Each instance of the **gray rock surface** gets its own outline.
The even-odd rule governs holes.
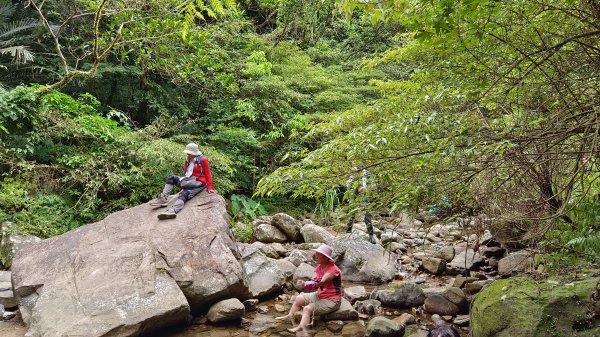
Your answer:
[[[425,300],[425,296],[423,290],[417,285],[413,283],[406,283],[395,286],[374,290],[371,295],[371,299],[378,299],[384,306],[401,309],[406,308],[417,307],[423,304]]]
[[[290,216],[284,213],[278,213],[272,216],[271,226],[274,226],[283,232],[290,240],[295,242],[299,242],[302,237],[300,231],[302,226],[301,222]]]
[[[218,302],[211,306],[206,316],[209,321],[214,323],[219,322],[234,320],[241,318],[245,311],[244,304],[236,298],[232,298]]]
[[[477,266],[479,266],[483,261],[479,253],[475,252],[471,249],[465,250],[464,248],[461,250],[457,250],[454,259],[447,265],[454,268],[461,270],[471,270]]]
[[[498,271],[499,275],[509,275],[514,272],[523,271],[528,271],[532,269],[533,261],[533,257],[529,252],[525,251],[519,251],[510,254],[507,256],[499,260],[498,265]]]
[[[351,320],[357,320],[359,316],[358,313],[346,299],[342,297],[342,302],[339,309],[329,314],[323,315],[322,319],[327,321],[336,320],[344,320],[342,321]]]
[[[379,314],[381,311],[381,302],[377,300],[373,299],[367,299],[369,300],[357,301],[354,305],[354,306],[359,313],[369,315]]]
[[[364,287],[365,286],[354,286],[352,287],[344,288],[344,297],[348,299],[351,303],[353,303],[358,300],[363,300],[367,299],[369,295]]]
[[[269,243],[276,242],[280,243],[282,242],[286,242],[288,239],[284,233],[276,227],[269,224],[259,223],[255,228],[254,226],[254,231],[253,235],[256,240],[265,243]]]
[[[450,315],[452,316],[457,315],[460,311],[458,306],[453,303],[443,296],[436,294],[432,294],[425,300],[424,304],[424,308],[428,313],[433,314],[438,314],[442,316],[446,315]]]
[[[280,267],[280,264],[274,259],[268,258],[258,251],[252,254],[243,258],[243,262],[245,270],[248,276],[248,287],[251,297],[261,297],[272,293],[279,290],[286,281],[286,275]]]
[[[326,229],[320,226],[313,224],[306,224],[299,230],[305,242],[312,243],[322,243],[331,244],[335,240],[335,236]]]
[[[389,337],[404,336],[404,326],[395,321],[386,318],[381,316],[377,316],[370,320],[367,326],[365,337]]]
[[[11,275],[11,271],[0,271],[0,303],[4,308],[11,309],[17,307],[17,301],[14,295],[12,290]]]
[[[203,192],[188,202],[175,219],[160,221],[156,217],[165,208],[152,208],[148,203],[117,212],[98,222],[84,226],[19,250],[13,260],[12,267],[14,290],[24,322],[29,326],[27,337],[79,336],[133,336],[186,321],[189,313],[202,310],[220,299],[235,297],[243,298],[248,296],[247,278],[239,259],[239,253],[231,232],[223,198],[219,195]]]
[[[367,241],[361,240],[353,240],[347,235],[338,236],[338,240],[332,245],[334,258],[343,275],[344,280],[359,282],[378,283],[382,283],[392,281],[395,275],[395,258],[389,256],[389,252],[386,252],[382,246],[377,244],[372,244]]]

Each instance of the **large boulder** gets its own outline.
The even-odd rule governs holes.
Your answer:
[[[310,243],[324,243],[329,244],[335,240],[335,235],[331,233],[326,229],[320,226],[313,224],[305,224],[300,230],[302,236],[305,242]]]
[[[258,250],[253,253],[243,258],[244,263],[244,267],[247,273],[249,281],[248,284],[249,290],[252,297],[261,297],[280,290],[287,278],[286,273],[280,268],[280,264],[274,259],[265,256]]]
[[[285,234],[276,227],[269,224],[260,223],[254,228],[254,232],[253,234],[255,239],[260,242],[269,243],[277,243],[286,242],[287,238]]]
[[[422,306],[424,303],[426,298],[424,292],[417,284],[411,283],[401,283],[403,284],[394,285],[379,289],[374,290],[371,295],[371,299],[379,300],[384,306],[401,309]]]
[[[381,283],[388,282],[394,279],[395,273],[395,258],[391,257],[389,252],[386,252],[382,246],[377,244],[372,244],[364,240],[354,240],[347,235],[343,235],[332,245],[334,258],[343,275],[343,280],[358,282],[375,283]]]
[[[295,242],[299,242],[302,237],[300,231],[302,226],[301,222],[290,216],[284,213],[279,213],[272,216],[272,220],[271,224],[280,230],[291,240]]]
[[[471,306],[471,332],[473,337],[497,337],[520,336],[542,337],[549,336],[562,336],[585,337],[600,336],[600,284],[599,271],[588,272],[587,278],[581,278],[584,273],[578,273],[579,278],[572,277],[554,278],[542,280],[533,280],[523,277],[517,277],[496,281],[484,288],[475,298]]]
[[[223,197],[203,192],[188,202],[175,219],[159,221],[156,216],[165,210],[145,204],[117,212],[98,222],[81,227],[59,236],[47,239],[18,251],[12,262],[12,281],[23,319],[29,327],[28,336],[130,336],[137,335],[186,320],[190,312],[205,311],[211,304],[223,299],[248,296],[247,277],[239,260],[239,254],[231,231]]]

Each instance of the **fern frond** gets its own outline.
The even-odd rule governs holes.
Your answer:
[[[209,0],[210,6],[210,7],[214,12],[215,13],[219,15],[224,15],[225,12],[222,1],[220,0]]]
[[[572,248],[595,254],[600,255],[600,234],[596,234],[594,235],[579,237],[575,238],[566,243],[566,246]]]
[[[233,0],[223,0],[223,4],[224,3],[226,8],[236,11],[237,11],[237,9],[236,2]]]

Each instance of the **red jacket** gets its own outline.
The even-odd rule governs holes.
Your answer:
[[[197,178],[196,180],[201,182],[206,185],[207,190],[213,190],[212,176],[209,163],[205,156],[202,156],[200,162],[202,167],[201,168],[196,159],[193,160],[194,166],[192,176]],[[184,164],[184,176],[187,169],[188,161],[186,160]]]

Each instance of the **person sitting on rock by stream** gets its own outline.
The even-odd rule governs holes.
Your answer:
[[[182,189],[176,202],[166,211],[157,216],[161,220],[175,218],[177,213],[184,207],[185,202],[189,200],[196,195],[205,189],[210,193],[214,193],[209,162],[199,149],[197,144],[193,143],[188,143],[183,153],[187,153],[187,158],[184,164],[183,176],[171,175],[167,178],[165,185],[162,192],[159,197],[149,202],[149,205],[157,207],[166,207],[168,204],[168,199],[175,185]]]
[[[330,313],[338,310],[341,304],[343,290],[341,270],[335,264],[332,258],[333,249],[329,245],[322,244],[317,249],[313,249],[318,265],[315,269],[315,277],[309,281],[298,280],[297,285],[308,291],[312,291],[318,288],[317,292],[300,293],[295,300],[287,315],[275,318],[278,320],[289,318],[294,326],[295,322],[294,315],[299,309],[303,308],[301,321],[298,326],[287,330],[291,332],[306,331],[309,325],[311,324],[315,314],[322,315]]]

